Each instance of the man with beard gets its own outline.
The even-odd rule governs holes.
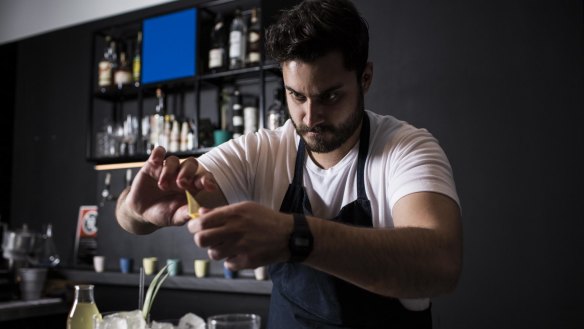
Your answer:
[[[368,26],[349,0],[306,0],[284,14],[266,33],[266,50],[281,65],[290,118],[283,127],[273,131],[263,129],[223,144],[197,159],[189,158],[182,162],[173,155],[165,159],[165,149],[156,148],[129,188],[120,196],[116,213],[121,226],[131,233],[147,234],[161,227],[187,224],[197,246],[207,249],[210,259],[223,261],[229,269],[236,270],[269,265],[273,286],[268,323],[269,328],[431,328],[430,297],[453,291],[461,270],[461,239],[460,208],[450,165],[443,151],[430,133],[390,116],[379,115],[364,108],[364,95],[372,83],[373,65],[368,60]],[[193,194],[204,207],[198,219],[189,221],[184,190]]]

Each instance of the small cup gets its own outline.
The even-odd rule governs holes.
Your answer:
[[[99,273],[104,272],[105,268],[105,256],[94,256],[93,259],[94,270]]]
[[[209,265],[210,261],[205,259],[196,259],[198,260],[194,260],[194,264],[195,276],[198,278],[202,278],[208,276],[209,272]]]
[[[147,258],[143,258],[143,264],[144,272],[146,275],[150,275],[154,274],[157,270],[158,261],[156,257],[145,257]]]
[[[221,144],[230,140],[232,136],[230,131],[225,130],[215,130],[214,133],[214,140],[215,146],[219,146]]]
[[[47,268],[18,268],[18,273],[20,280],[20,284],[21,300],[35,300],[41,298],[46,280],[47,274]]]
[[[120,260],[120,271],[123,273],[131,273],[133,270],[133,259],[131,258],[125,257],[121,257]]]
[[[254,275],[256,279],[256,280],[260,281],[262,280],[266,280],[267,276],[267,268],[266,266],[262,266],[255,269],[254,270]]]
[[[172,276],[176,276],[181,274],[182,273],[182,269],[181,260],[179,259],[167,259],[168,271],[169,275]]]
[[[238,271],[234,271],[230,270],[226,267],[224,265],[224,277],[227,279],[233,279],[237,278],[238,274]]]

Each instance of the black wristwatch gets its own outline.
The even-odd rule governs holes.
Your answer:
[[[294,213],[293,216],[294,222],[293,231],[289,239],[289,243],[290,257],[289,262],[303,262],[308,256],[311,252],[313,248],[313,236],[305,216],[302,214]]]

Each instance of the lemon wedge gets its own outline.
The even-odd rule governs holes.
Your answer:
[[[186,191],[186,195],[188,204],[188,210],[190,215],[192,219],[199,217],[199,210],[200,206],[199,204],[189,191]]]

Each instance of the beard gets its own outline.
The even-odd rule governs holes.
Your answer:
[[[364,115],[364,104],[362,91],[360,91],[359,100],[356,111],[351,114],[344,122],[337,126],[324,124],[311,127],[306,126],[302,123],[296,124],[293,119],[292,122],[298,134],[305,142],[307,150],[317,153],[327,153],[335,150],[345,143],[355,132],[358,128]],[[308,138],[305,136],[308,133],[316,133],[316,137]]]

